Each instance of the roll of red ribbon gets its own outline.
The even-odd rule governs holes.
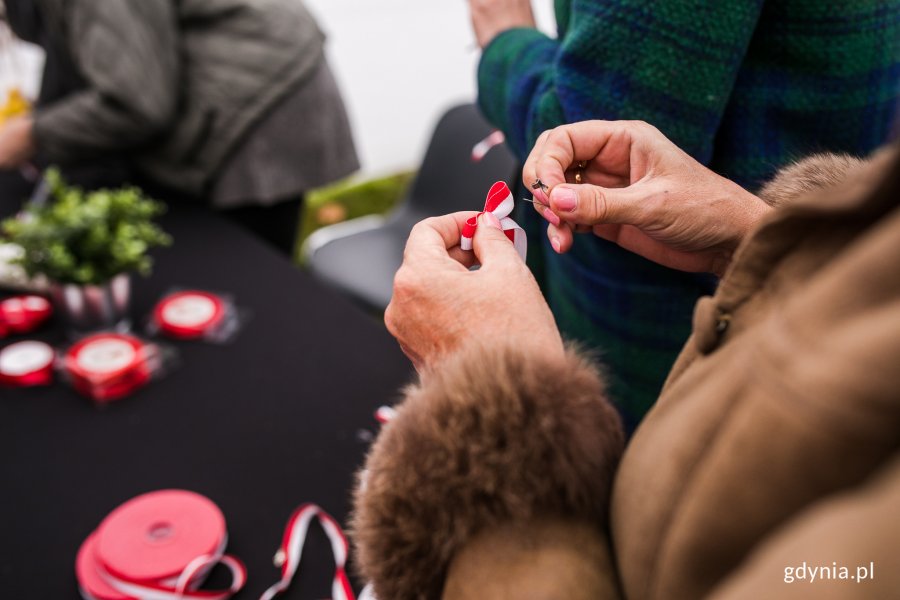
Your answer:
[[[0,350],[0,384],[16,387],[25,387],[47,385],[51,383],[53,378],[54,350],[45,343],[35,341],[26,341],[13,344]]]
[[[189,599],[224,600],[243,587],[247,576],[244,566],[235,558],[224,554],[227,538],[224,515],[212,501],[198,494],[182,490],[163,490],[138,496],[115,509],[83,543],[76,560],[76,574],[83,597],[87,600],[163,600],[183,598]],[[232,571],[232,585],[226,590],[198,590],[212,566],[220,562]]]
[[[90,336],[74,344],[65,354],[64,367],[76,390],[98,401],[112,401],[131,394],[148,383],[152,375],[150,360],[152,352],[151,346],[130,335],[102,333]]]
[[[52,314],[52,307],[48,300],[40,296],[29,295],[31,296],[16,296],[0,301],[0,333],[4,330],[10,334],[21,334],[33,331],[42,325]]]
[[[225,317],[227,310],[227,304],[222,298],[214,294],[201,291],[192,290],[178,292],[168,295],[159,302],[154,310],[154,321],[159,330],[170,336],[183,339],[190,339],[202,337],[220,325]]]

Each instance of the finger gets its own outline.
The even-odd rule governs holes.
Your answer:
[[[442,216],[425,219],[414,226],[407,241],[404,253],[404,262],[414,256],[427,255],[437,257],[450,257],[448,251],[460,244],[462,229],[467,219],[476,215],[475,211],[464,211]]]
[[[546,205],[548,201],[546,194],[539,187],[535,189],[532,187],[538,179],[536,171],[537,161],[543,154],[545,143],[550,134],[550,130],[543,132],[537,139],[523,167],[522,174],[522,180],[526,189],[530,190],[537,201]],[[543,207],[537,204],[533,204],[534,208],[540,213]]]
[[[639,182],[624,188],[605,188],[588,184],[565,184],[554,187],[550,195],[550,209],[563,221],[575,224],[592,225],[603,223],[621,224],[626,223],[640,225],[643,214],[642,208],[651,192],[646,184]]]
[[[560,226],[548,225],[547,235],[551,245],[555,252],[562,254],[568,251],[571,247],[574,240],[574,236],[571,228],[568,224],[564,223]]]
[[[633,136],[641,131],[641,124],[625,121],[588,121],[558,127],[548,133],[540,148],[532,159],[530,165],[535,179],[539,179],[551,188],[566,182],[566,171],[579,161],[599,161],[602,167],[617,172],[628,169]]]
[[[513,244],[503,231],[500,223],[496,216],[488,212],[481,215],[473,241],[473,246],[476,257],[483,267],[487,267],[492,264],[502,264],[509,261],[522,261]]]
[[[467,269],[473,266],[477,261],[475,255],[472,251],[463,251],[460,246],[455,246],[447,251],[450,258],[461,264],[461,265]]]

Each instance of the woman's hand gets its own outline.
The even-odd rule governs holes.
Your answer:
[[[540,136],[523,169],[523,180],[529,188],[537,179],[547,186],[547,191],[535,190],[535,207],[549,223],[548,236],[555,250],[563,254],[571,248],[574,231],[589,231],[659,264],[684,271],[723,274],[737,246],[771,208],[753,194],[702,166],[650,125],[642,122],[610,121],[591,121],[561,127],[545,132]],[[583,184],[574,184],[578,174]]]
[[[0,126],[0,169],[8,170],[17,168],[26,162],[34,155],[35,147],[33,136],[33,121],[31,117],[15,117],[8,120],[4,125]]]
[[[499,33],[508,29],[523,27],[536,27],[530,0],[469,0],[471,16],[473,27],[478,44],[482,48],[486,47]]]
[[[445,357],[471,342],[487,343],[496,340],[536,349],[544,354],[563,353],[563,344],[552,315],[532,275],[501,228],[498,219],[491,213],[481,215],[474,239],[474,253],[460,250],[461,231],[466,219],[477,213],[462,212],[440,217],[429,218],[416,225],[407,242],[402,265],[395,276],[393,297],[385,313],[385,324],[420,373],[425,373]],[[477,271],[468,270],[477,261],[482,265]]]

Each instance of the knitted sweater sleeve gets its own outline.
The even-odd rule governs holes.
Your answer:
[[[486,116],[505,133],[515,152],[524,159],[541,132],[559,125],[590,119],[640,119],[652,123],[702,163],[709,160],[716,131],[761,12],[764,0],[654,0],[572,0],[566,23],[561,23],[559,39],[553,39],[533,29],[513,29],[500,33],[485,49],[478,68],[479,103]]]

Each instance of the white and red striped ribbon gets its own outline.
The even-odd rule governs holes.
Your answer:
[[[224,553],[227,537],[213,554],[199,556],[188,563],[178,576],[157,581],[137,581],[120,574],[112,574],[101,561],[91,561],[91,566],[96,576],[107,586],[126,597],[136,600],[227,600],[245,585],[247,577],[246,568],[240,560]],[[205,580],[211,568],[221,563],[231,571],[232,583],[228,589],[216,590],[198,590]],[[83,600],[99,600],[91,591],[98,585],[83,581],[80,590]]]
[[[380,406],[375,412],[375,417],[378,422],[383,425],[391,421],[396,416],[397,412],[394,408],[387,406]]]
[[[118,578],[99,567],[99,573],[109,586],[136,600],[227,600],[243,587],[247,579],[246,569],[241,561],[230,555],[219,554],[198,557],[190,563],[176,580],[166,580],[158,583],[136,582]],[[232,573],[232,584],[228,589],[211,591],[195,589],[202,584],[211,568],[218,564],[224,564]],[[87,600],[90,600],[90,596],[83,594]]]
[[[471,153],[471,160],[476,163],[481,161],[490,151],[493,148],[505,142],[505,136],[501,130],[494,130],[493,132],[473,146]]]
[[[289,519],[281,546],[275,557],[276,566],[280,566],[282,570],[281,580],[272,586],[262,595],[260,600],[271,600],[288,588],[298,569],[311,521],[316,518],[326,534],[331,545],[335,563],[335,571],[332,583],[332,600],[356,600],[345,569],[349,550],[349,544],[337,521],[317,505],[308,503],[299,507]]]
[[[509,217],[513,210],[515,205],[514,197],[506,183],[501,181],[495,183],[491,188],[486,199],[484,211],[477,216],[467,220],[462,232],[460,247],[464,250],[473,250],[473,240],[478,223],[477,218],[486,212],[490,212],[498,219],[505,234],[513,243],[522,260],[526,260],[527,246],[526,233],[514,220]]]

